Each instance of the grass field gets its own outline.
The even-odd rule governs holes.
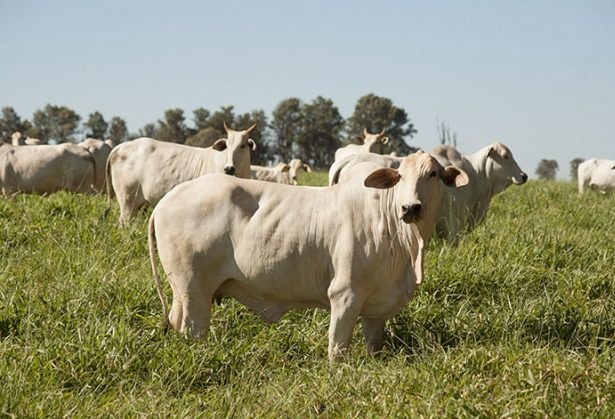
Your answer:
[[[426,263],[426,278],[412,302],[388,324],[384,354],[372,359],[366,355],[358,325],[348,361],[332,365],[326,360],[328,312],[320,310],[295,311],[270,327],[235,301],[227,300],[215,308],[208,344],[161,331],[161,309],[151,277],[147,253],[146,214],[125,230],[117,229],[117,204],[108,220],[100,219],[106,204],[105,198],[58,193],[49,197],[19,196],[11,202],[0,198],[0,416],[184,416],[303,417],[313,415],[356,417],[408,416],[491,416],[615,417],[615,236],[613,232],[615,197],[591,193],[578,197],[573,183],[544,183],[533,181],[522,187],[512,187],[494,200],[487,221],[455,247],[432,240]],[[324,181],[321,173],[303,180],[313,184]],[[172,294],[164,281],[167,297]]]

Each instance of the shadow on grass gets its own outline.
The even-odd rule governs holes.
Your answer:
[[[16,317],[10,317],[12,318],[0,319],[0,338],[5,338],[11,336],[15,336],[19,335],[19,319]]]

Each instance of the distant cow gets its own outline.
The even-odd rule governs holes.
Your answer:
[[[335,153],[335,161],[338,161],[355,154],[367,153],[371,152],[374,145],[379,143],[384,144],[388,144],[389,138],[385,134],[385,128],[380,133],[376,134],[372,134],[368,132],[366,128],[364,128],[363,133],[363,144],[350,144],[343,147],[337,149]]]
[[[466,184],[467,175],[455,167],[443,167],[428,153],[418,153],[407,157],[398,170],[382,168],[368,162],[353,166],[352,180],[332,187],[319,188],[250,181],[211,174],[177,186],[160,201],[151,215],[148,234],[151,264],[166,320],[167,308],[156,269],[156,247],[173,292],[173,300],[168,320],[173,328],[197,338],[205,338],[209,328],[212,301],[228,297],[235,298],[269,322],[277,321],[283,314],[292,309],[314,307],[331,309],[328,357],[333,361],[346,353],[355,323],[360,316],[369,353],[381,350],[385,321],[400,311],[410,299],[423,277],[423,253],[434,228],[441,179],[451,187]]]
[[[470,231],[485,218],[491,199],[497,194],[503,191],[511,184],[522,185],[527,181],[528,177],[519,167],[508,147],[500,142],[496,142],[471,155],[463,156],[453,147],[446,145],[437,146],[432,153],[442,165],[452,165],[465,171],[469,178],[469,186],[460,189],[445,188],[442,198],[436,227],[438,234],[446,238],[455,240],[462,234]]]
[[[603,163],[593,170],[589,183],[590,188],[597,190],[602,193],[609,192],[615,190],[615,161],[609,164],[607,163]]]
[[[22,146],[4,145],[0,148],[0,184],[3,196],[11,196],[17,192],[43,194],[47,194],[62,190],[84,193],[94,193],[93,186],[96,182],[96,163],[92,154],[87,150],[74,144],[65,143],[57,145],[36,145],[26,147]]]
[[[110,203],[115,191],[120,209],[120,225],[125,225],[143,205],[155,205],[166,193],[179,184],[209,173],[223,173],[243,178],[250,178],[250,149],[257,147],[249,135],[256,125],[242,131],[234,131],[224,123],[228,138],[217,140],[211,147],[201,148],[160,141],[145,137],[120,144],[111,151],[106,167],[107,181],[107,189]]]
[[[311,167],[300,159],[292,159],[289,164],[281,163],[274,167],[266,167],[255,165],[250,165],[251,179],[260,180],[278,183],[297,185],[298,174],[303,171],[306,172],[311,172]]]
[[[94,186],[95,191],[98,193],[104,192],[105,188],[105,168],[108,157],[112,150],[112,148],[107,141],[92,138],[88,138],[77,144],[79,146],[88,150],[94,157],[96,161],[96,183]]]
[[[593,173],[601,167],[605,166],[609,167],[615,165],[615,160],[599,159],[595,159],[586,160],[579,164],[577,170],[578,185],[579,193],[581,194],[584,192],[585,188],[589,186],[592,178]],[[602,174],[608,173],[608,170]]]
[[[21,132],[17,131],[11,135],[11,144],[15,146],[26,145],[41,145],[44,143],[39,139],[33,138],[28,136],[24,137],[23,136]]]
[[[336,184],[343,180],[344,174],[350,170],[355,165],[362,162],[372,162],[382,167],[393,168],[398,168],[404,158],[390,155],[384,155],[368,152],[370,153],[365,153],[350,155],[340,160],[336,160],[331,166],[328,173],[328,181],[329,186]]]

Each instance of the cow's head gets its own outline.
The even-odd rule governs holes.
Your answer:
[[[485,157],[485,169],[487,176],[494,188],[494,193],[499,193],[512,183],[519,185],[525,184],[529,176],[520,169],[511,152],[507,146],[500,142],[497,142],[486,148]]]
[[[381,132],[376,134],[372,134],[368,132],[367,128],[364,128],[363,133],[363,142],[371,151],[372,145],[379,143],[383,144],[387,144],[389,140],[389,137],[385,136],[385,129],[383,128]]]
[[[226,152],[226,158],[224,166],[224,174],[233,175],[244,178],[249,178],[250,168],[250,151],[255,149],[256,145],[253,139],[249,137],[250,132],[256,127],[256,123],[244,131],[237,131],[233,130],[227,126],[226,122],[224,122],[224,128],[227,134],[227,138],[217,140],[212,146],[213,149]]]
[[[303,163],[301,159],[292,159],[288,165],[287,171],[291,181],[293,185],[297,185],[298,174],[303,171],[306,172],[312,172],[311,168],[307,163]]]
[[[468,176],[464,171],[452,166],[443,167],[431,154],[419,151],[406,157],[402,162],[399,169],[383,168],[373,171],[364,181],[365,186],[374,188],[383,189],[395,188],[394,200],[398,217],[405,223],[416,223],[424,219],[434,220],[440,201],[440,180],[447,186],[454,187],[465,186],[468,182]]]

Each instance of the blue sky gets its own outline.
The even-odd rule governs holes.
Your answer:
[[[405,108],[419,132],[411,142],[428,150],[437,144],[436,121],[445,120],[458,135],[460,149],[468,154],[498,139],[509,145],[523,168],[532,175],[540,158],[556,158],[560,165],[559,178],[568,176],[569,162],[574,157],[615,157],[615,1],[513,1],[509,2],[409,1],[173,1],[22,1],[0,0],[0,106],[13,106],[22,117],[30,118],[33,112],[47,103],[68,105],[83,116],[97,109],[108,119],[115,114],[124,117],[132,131],[161,117],[166,108],[181,107],[190,118],[193,109],[202,106],[212,110],[231,103],[239,113],[262,107],[268,114],[281,99],[293,96],[309,101],[319,94],[332,99],[346,118],[351,114],[357,98],[370,92],[391,98],[396,105]]]

